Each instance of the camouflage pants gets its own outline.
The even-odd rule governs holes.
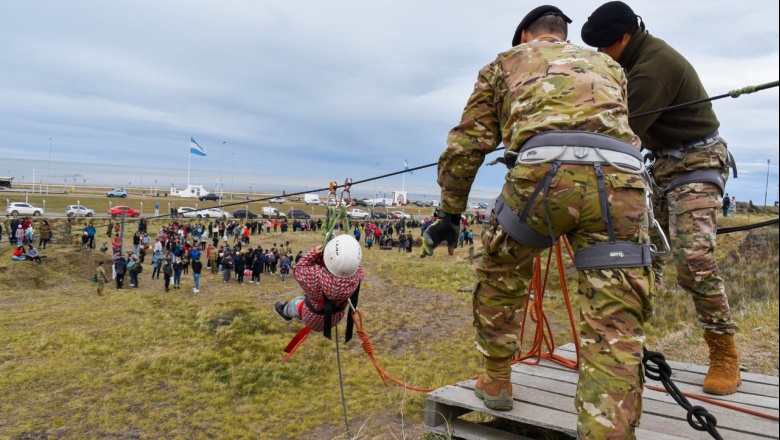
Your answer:
[[[669,238],[680,286],[692,296],[698,319],[706,332],[734,334],[737,328],[731,317],[723,279],[719,275],[719,271],[714,255],[716,244],[717,218],[718,209],[722,207],[722,195],[720,189],[712,183],[691,183],[670,190],[662,197],[656,194],[652,196],[654,215]],[[656,184],[663,187],[674,177],[688,171],[712,168],[719,170],[724,181],[728,178],[727,151],[724,143],[720,142],[706,147],[688,150],[684,157],[678,158],[671,156],[657,159],[652,168]],[[654,272],[659,281],[662,277],[664,260],[656,258],[653,263]]]
[[[640,418],[643,377],[641,362],[644,339],[644,323],[652,314],[652,270],[648,267],[579,271],[580,337],[580,370],[575,406],[579,413],[578,432],[582,438],[631,438]],[[477,283],[473,298],[476,349],[490,357],[510,357],[518,352],[518,336],[535,256],[543,251],[522,245],[507,235],[493,214],[490,226],[483,235],[484,252],[477,270]],[[601,211],[595,175],[592,165],[563,165],[552,182],[547,197],[552,228],[556,235],[566,234],[575,250],[609,240]],[[646,202],[646,185],[640,178],[605,167],[606,188],[617,239],[635,242],[648,242],[648,222]],[[531,194],[547,172],[549,164],[516,167],[508,174],[502,195],[515,212],[524,207]],[[526,221],[537,232],[549,235],[544,203],[537,197]]]

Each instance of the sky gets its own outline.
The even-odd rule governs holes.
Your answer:
[[[360,179],[401,170],[436,162],[444,149],[447,133],[458,121],[479,69],[510,47],[515,27],[529,10],[543,3],[495,1],[294,1],[78,1],[41,0],[3,3],[0,19],[0,172],[30,181],[36,167],[36,181],[55,182],[76,172],[86,183],[123,185],[139,179],[146,185],[155,180],[184,186],[190,158],[193,182],[214,185],[221,180],[226,188],[276,191],[292,181],[307,187],[326,187],[329,180]],[[668,42],[694,64],[710,96],[738,88],[778,80],[778,1],[628,1],[652,34]],[[778,88],[713,103],[721,124],[720,131],[737,160],[740,178],[730,180],[726,189],[740,200],[775,201],[778,191]],[[355,187],[363,192],[405,190],[436,195],[435,167]],[[601,1],[556,2],[571,19],[569,40],[581,45],[580,27]],[[471,192],[477,199],[496,196],[506,171],[499,166],[481,168]],[[191,136],[205,149],[207,157],[187,156]]]

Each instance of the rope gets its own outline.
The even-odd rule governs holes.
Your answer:
[[[780,80],[755,86],[748,86],[741,89],[737,89],[727,93],[713,97],[675,105],[629,116],[630,119],[677,109],[723,98],[730,96],[735,98],[743,94],[752,93],[771,88],[776,87],[780,84]],[[370,182],[431,167],[436,166],[437,162],[427,164],[368,178],[362,180],[345,182],[345,185],[335,185],[317,189],[297,192],[283,195],[286,197],[293,197],[303,195],[312,192],[330,191],[331,189],[348,188],[354,185]],[[245,205],[251,203],[266,201],[281,195],[271,195],[271,196],[218,205],[216,207],[220,209],[235,206]],[[161,218],[170,218],[169,214],[143,218],[150,220]],[[505,147],[500,147],[493,151],[500,151],[505,149]],[[93,223],[96,227],[104,225],[106,223],[97,224]],[[209,208],[204,208],[195,211],[200,211]]]
[[[402,381],[396,379],[382,369],[374,355],[374,349],[370,339],[363,328],[363,318],[360,310],[352,308],[351,311],[355,325],[355,331],[359,338],[362,342],[361,346],[367,355],[380,376],[381,379],[386,387],[388,386],[388,379],[396,384],[412,391],[429,392],[433,391],[437,388],[422,388],[409,385]]]
[[[346,425],[347,440],[351,439],[351,437],[347,413],[346,401],[345,396],[342,370],[340,358],[339,345],[339,340],[338,327],[336,324],[335,333],[335,346],[337,359],[339,379],[344,419],[345,427]]]
[[[748,94],[778,86],[780,81],[776,81],[754,86],[748,86],[743,88],[730,91],[730,92],[719,95],[713,97],[705,98],[685,103],[669,106],[665,108],[653,110],[632,115],[629,116],[629,119],[637,118],[645,116],[679,109],[707,102],[718,100],[727,97],[736,98],[743,94]]]
[[[757,223],[746,225],[732,227],[720,228],[717,229],[716,235],[726,234],[736,232],[749,230],[762,227],[776,224],[780,224],[780,218],[775,219]]]
[[[543,358],[564,367],[577,370],[579,366],[579,343],[564,270],[561,247],[561,242],[564,243],[573,262],[573,253],[565,236],[562,236],[548,254],[543,278],[541,274],[541,253],[534,258],[534,271],[527,294],[528,298],[525,310],[526,317],[523,321],[520,332],[520,351],[511,363],[522,363],[530,365],[537,365]],[[562,292],[566,306],[577,354],[574,361],[553,352],[556,346],[550,325],[543,308],[543,301],[551,264],[551,256],[555,253],[558,273],[560,279]],[[532,346],[526,354],[522,354],[522,343],[524,339],[525,327],[529,317],[536,325]],[[543,344],[547,350],[543,353]]]
[[[643,348],[644,354],[642,359],[647,377],[654,380],[660,380],[668,393],[677,403],[687,411],[687,420],[690,426],[699,431],[706,431],[714,438],[718,440],[723,440],[716,428],[717,424],[716,418],[709,413],[706,409],[700,406],[693,406],[680,391],[671,379],[672,370],[661,353],[657,352],[653,352]],[[656,365],[651,365],[650,361]]]

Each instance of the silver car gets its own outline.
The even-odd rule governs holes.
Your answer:
[[[25,215],[40,216],[44,214],[44,210],[42,208],[36,207],[28,203],[22,202],[10,202],[6,209],[7,214],[16,215]]]
[[[66,215],[69,217],[91,217],[95,215],[95,210],[87,208],[81,205],[68,205],[66,208]]]

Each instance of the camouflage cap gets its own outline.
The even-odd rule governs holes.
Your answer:
[[[515,32],[512,42],[512,46],[516,46],[521,43],[522,31],[526,29],[538,19],[544,16],[553,15],[563,18],[569,24],[573,21],[567,16],[557,7],[549,5],[543,5],[534,9],[527,14],[519,24]]]
[[[604,4],[595,10],[583,26],[581,32],[581,37],[584,42],[590,46],[598,48],[610,46],[628,32],[633,24],[637,23],[637,16],[631,8],[626,4],[620,1],[611,1]]]

